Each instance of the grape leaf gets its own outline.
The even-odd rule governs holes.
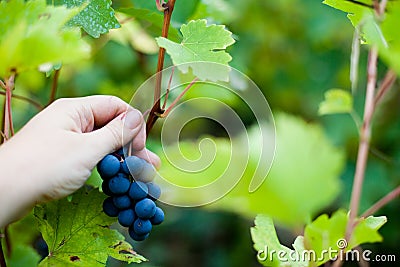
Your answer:
[[[370,44],[376,45],[379,49],[379,53],[383,60],[400,75],[400,37],[398,34],[398,23],[400,19],[400,1],[388,1],[385,15],[383,21],[377,21],[373,9],[350,1],[340,0],[325,0],[323,3],[347,13],[347,15],[354,27],[358,27],[361,28],[361,34],[364,42]],[[372,6],[372,0],[362,1],[365,5]]]
[[[325,214],[321,215],[310,224],[305,227],[304,236],[304,244],[306,249],[315,251],[317,256],[316,267],[330,260],[328,256],[337,256],[339,250],[342,249],[348,251],[361,244],[368,243],[378,242],[382,241],[382,238],[377,231],[387,220],[385,216],[377,217],[360,218],[358,223],[355,228],[352,237],[348,243],[344,240],[347,222],[348,222],[348,216],[342,209],[333,214],[330,218]],[[336,253],[336,255],[330,255],[322,252],[325,251],[332,251],[333,249]]]
[[[139,8],[122,8],[117,11],[126,14],[135,18],[142,22],[143,26],[148,32],[154,36],[159,36],[162,30],[163,24],[163,16],[160,12],[156,12],[151,10]],[[168,38],[173,41],[178,42],[181,38],[181,37],[177,29],[173,27],[169,27],[169,33]],[[152,5],[155,6],[153,2]]]
[[[336,9],[347,12],[348,14],[347,16],[353,25],[354,27],[358,26],[364,17],[373,14],[373,9],[368,6],[372,6],[372,0],[362,0],[359,2],[363,4],[358,4],[350,1],[344,0],[324,0],[323,3]],[[361,5],[364,4],[366,5]]]
[[[211,183],[225,171],[228,164],[235,168],[239,168],[248,160],[248,165],[240,181],[227,195],[206,207],[210,209],[227,210],[251,218],[261,213],[267,214],[277,221],[287,226],[296,228],[310,222],[311,217],[331,203],[339,193],[341,184],[340,177],[345,161],[343,150],[334,147],[325,136],[323,130],[319,125],[308,123],[299,118],[280,113],[275,115],[276,133],[276,149],[275,158],[267,178],[257,191],[250,193],[249,186],[258,165],[261,143],[268,144],[270,136],[261,136],[256,125],[248,130],[248,136],[242,136],[250,141],[250,158],[247,158],[247,151],[237,152],[233,158],[231,144],[228,139],[221,138],[213,139],[213,145],[209,148],[200,142],[180,142],[179,147],[171,145],[165,147],[165,151],[169,153],[167,159],[160,150],[159,154],[162,161],[162,167],[159,172],[162,177],[166,177],[171,182],[180,186],[192,187]],[[185,172],[175,166],[185,166],[186,160],[182,154],[189,159],[196,160],[200,158],[206,161],[208,156],[215,161],[210,166],[202,171],[192,172]],[[198,202],[204,196],[200,194],[181,195],[172,189],[168,196],[171,200],[178,199],[184,199],[187,203]],[[243,169],[237,169],[236,173],[241,174]],[[201,155],[197,148],[202,147]],[[266,127],[262,123],[259,127]]]
[[[167,52],[171,57],[174,64],[178,66],[185,74],[189,65],[190,66],[194,74],[201,79],[206,80],[206,79],[214,81],[221,80],[227,81],[230,69],[227,67],[232,58],[225,50],[228,46],[232,45],[235,41],[232,37],[232,33],[225,29],[224,25],[216,25],[214,24],[207,26],[207,20],[194,20],[182,26],[180,30],[183,36],[183,39],[181,43],[176,43],[163,37],[155,38],[159,46],[165,48]],[[210,70],[209,68],[204,68],[205,64],[196,64],[179,66],[181,64],[192,62],[212,62],[221,64],[220,68],[214,68]]]
[[[39,266],[105,266],[108,256],[131,263],[145,261],[145,259],[134,251],[131,246],[118,231],[108,228],[115,220],[115,218],[111,218],[104,214],[102,210],[102,203],[106,196],[96,190],[87,191],[82,189],[74,194],[70,203],[66,198],[60,200],[35,207],[34,214],[39,224],[39,228],[45,240],[49,247],[49,256],[44,259]]]
[[[302,237],[297,237],[293,245],[295,251],[285,246],[281,245],[278,239],[272,219],[268,216],[263,214],[258,214],[255,220],[255,227],[250,228],[253,242],[254,242],[254,247],[257,252],[257,256],[259,261],[265,266],[269,266],[273,267],[278,266],[304,266],[302,267],[308,266],[308,261],[304,261],[300,260],[298,261],[294,261],[296,255],[301,255],[304,250],[303,241]]]
[[[20,266],[28,267],[32,267],[37,266],[41,258],[39,254],[30,246],[19,244],[13,244],[13,248],[11,256],[7,261],[7,266],[12,267],[22,267]]]
[[[88,2],[88,5],[75,16],[70,20],[69,25],[82,27],[87,33],[93,37],[98,38],[102,34],[107,33],[111,29],[120,28],[120,25],[115,16],[114,10],[111,6],[112,2],[111,0],[88,0],[90,1],[82,0],[51,0],[52,3],[56,5],[65,5],[70,8],[73,7],[79,7],[83,5]]]
[[[352,95],[348,92],[340,89],[332,89],[326,92],[325,93],[325,99],[324,101],[320,103],[318,112],[320,116],[321,115],[333,114],[342,113],[350,113],[353,109],[353,99]]]
[[[46,63],[69,63],[88,56],[90,50],[88,45],[80,39],[80,33],[78,29],[64,27],[68,20],[78,13],[80,9],[68,9],[65,7],[58,7],[46,6],[45,0],[34,0],[26,2],[22,0],[11,0],[10,2],[2,1],[0,4],[0,66],[0,77],[8,77],[12,71],[22,72],[31,69],[36,68],[40,65]]]
[[[197,6],[195,13],[191,17],[192,19],[209,18],[216,22],[221,23],[227,24],[232,22],[238,17],[239,13],[228,1],[222,0],[202,0]]]

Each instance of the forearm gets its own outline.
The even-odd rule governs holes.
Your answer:
[[[38,188],[35,184],[36,180],[28,159],[25,159],[23,152],[14,150],[11,140],[9,144],[4,144],[0,146],[0,163],[1,167],[0,174],[0,228],[18,219],[23,214],[25,214],[36,204],[37,200],[33,188]]]

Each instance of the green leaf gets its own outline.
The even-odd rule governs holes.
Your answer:
[[[161,34],[163,26],[163,17],[162,13],[146,9],[136,8],[123,8],[118,10],[120,12],[128,15],[133,17],[142,22],[143,26],[148,32],[154,36],[158,36]],[[181,37],[177,29],[173,27],[169,27],[169,33],[168,38],[173,41],[177,42],[181,40]]]
[[[88,45],[80,39],[80,33],[78,29],[66,28],[64,26],[69,20],[79,12],[79,9],[68,9],[65,7],[58,7],[46,6],[45,0],[34,0],[26,2],[22,0],[13,0],[9,1],[1,1],[0,6],[0,77],[4,78],[9,76],[12,70],[20,72],[36,68],[40,65],[47,63],[68,63],[87,57],[90,50]]]
[[[332,89],[324,93],[325,97],[324,101],[320,103],[318,113],[320,115],[334,114],[341,113],[348,113],[352,112],[353,108],[353,98],[350,92],[339,89]]]
[[[15,245],[14,243],[11,256],[7,261],[7,266],[12,267],[19,267],[23,266],[26,267],[33,267],[37,266],[41,258],[39,254],[31,247],[26,245],[19,244]]]
[[[353,248],[361,244],[367,243],[380,242],[384,239],[382,237],[377,231],[387,222],[387,218],[385,216],[375,217],[371,216],[364,219],[359,219],[359,222],[354,230],[354,232],[349,245],[352,249]]]
[[[295,261],[293,256],[297,254],[301,254],[304,250],[302,237],[297,237],[293,245],[296,250],[293,250],[280,244],[275,229],[272,219],[268,216],[261,214],[256,216],[255,223],[255,227],[250,228],[253,242],[254,242],[254,247],[257,252],[257,256],[259,261],[265,266],[273,266],[271,267],[280,266],[308,266],[308,261]]]
[[[355,3],[350,1],[344,0],[324,0],[323,3],[330,6],[334,8],[348,13],[347,17],[348,17],[354,27],[358,26],[362,20],[366,15],[373,15],[373,9],[367,6],[364,6],[367,5],[372,6],[372,0],[362,0],[358,2],[362,3],[366,5],[363,5]]]
[[[143,262],[145,259],[134,251],[131,246],[118,231],[109,229],[109,226],[116,220],[104,214],[102,210],[102,203],[106,196],[96,190],[92,190],[88,192],[84,189],[81,189],[73,195],[71,203],[65,198],[61,200],[36,207],[34,213],[38,221],[40,230],[44,239],[49,247],[49,256],[44,259],[39,266],[105,266],[108,256],[131,263],[132,262]]]
[[[195,13],[190,17],[193,19],[209,18],[216,22],[221,23],[227,24],[233,21],[238,18],[239,13],[228,1],[222,0],[202,0],[197,6]]]
[[[191,64],[190,67],[192,68],[193,74],[201,79],[216,80],[228,80],[229,68],[227,67],[232,58],[225,50],[228,46],[232,45],[235,41],[232,37],[232,33],[224,28],[226,26],[214,24],[207,26],[207,20],[194,20],[196,21],[191,21],[187,24],[182,26],[180,30],[183,36],[183,39],[181,43],[177,43],[162,37],[156,39],[159,46],[165,48],[167,52],[171,57],[174,64],[179,66],[180,64],[196,62],[212,62],[221,64],[221,69],[210,69],[201,64]],[[187,72],[188,64],[180,67],[183,72]]]
[[[385,217],[369,217],[365,219],[361,218],[355,228],[352,237],[348,243],[344,239],[348,220],[348,216],[342,209],[333,214],[330,218],[325,214],[320,216],[310,224],[305,227],[304,236],[304,244],[306,249],[315,251],[317,257],[316,266],[323,264],[330,260],[329,256],[337,256],[339,249],[345,249],[345,252],[350,250],[359,245],[366,243],[381,242],[382,238],[377,231],[387,221]],[[331,254],[323,253],[323,251],[335,251],[336,254]],[[319,257],[324,255],[323,259]]]
[[[259,164],[260,144],[269,141],[262,138],[273,138],[273,136],[261,136],[257,125],[249,129],[247,135],[239,138],[248,138],[250,145],[250,151],[237,152],[233,158],[231,154],[232,152],[231,144],[228,139],[218,138],[213,139],[212,145],[208,147],[205,142],[180,142],[178,146],[168,146],[164,148],[168,155],[168,160],[161,152],[162,167],[160,171],[161,176],[167,178],[170,182],[184,187],[201,186],[211,183],[221,175],[229,164],[233,168],[232,172],[240,174],[244,171],[238,168],[248,161],[247,167],[240,181],[228,194],[211,205],[206,206],[210,209],[227,210],[252,218],[261,213],[267,214],[280,223],[290,227],[300,227],[309,222],[314,215],[334,201],[340,190],[340,178],[345,160],[343,151],[333,146],[325,135],[323,129],[318,125],[306,122],[299,118],[284,114],[275,114],[276,130],[276,149],[275,158],[267,178],[257,191],[250,193],[249,189],[255,170]],[[213,164],[201,171],[195,172],[184,172],[175,166],[185,166],[187,160],[182,155],[193,160],[201,159],[205,161],[210,160]],[[183,199],[189,203],[196,202],[207,197],[200,194],[192,194],[182,195],[172,190],[167,196],[172,199]],[[260,127],[268,127],[261,123]]]
[[[70,8],[73,7],[80,7],[87,3],[89,4],[74,17],[73,17],[69,23],[69,25],[82,27],[87,33],[93,37],[98,38],[102,34],[107,33],[111,29],[121,28],[121,26],[117,20],[113,8],[111,7],[112,1],[110,0],[51,0],[52,3],[56,5],[65,5]]]
[[[388,1],[387,7],[383,21],[381,22],[376,19],[372,8],[363,6],[354,2],[343,0],[325,0],[324,3],[349,14],[347,15],[354,27],[358,27],[361,28],[361,35],[365,43],[376,45],[379,49],[379,53],[383,60],[400,75],[400,37],[398,33],[398,25],[400,18],[400,5],[399,1]],[[372,0],[360,1],[372,7]]]

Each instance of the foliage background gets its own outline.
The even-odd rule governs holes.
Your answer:
[[[178,1],[173,16],[173,26],[178,26],[192,18],[205,18],[226,25],[235,35],[237,42],[229,51],[233,58],[232,65],[252,78],[264,92],[274,113],[285,112],[322,125],[325,134],[334,146],[345,149],[346,161],[341,175],[342,185],[339,195],[331,205],[321,212],[329,212],[341,207],[348,208],[358,142],[357,129],[349,115],[334,115],[319,117],[317,111],[325,91],[331,88],[351,89],[349,77],[351,45],[353,29],[343,13],[324,5],[319,1],[284,0],[278,1],[202,0]],[[249,227],[253,225],[252,218],[238,215],[234,206],[226,211],[214,211],[206,209],[182,209],[166,207],[167,221],[153,232],[151,238],[134,247],[151,262],[140,265],[144,267],[157,266],[202,266],[213,267],[258,266],[250,237]],[[112,94],[129,101],[135,89],[156,70],[157,48],[147,37],[139,34],[143,29],[154,36],[158,36],[159,32],[146,28],[146,24],[137,23],[136,42],[121,43],[114,32],[94,40],[89,36],[83,37],[93,46],[92,59],[64,67],[61,73],[57,97],[71,97],[98,94]],[[364,210],[398,184],[400,172],[400,125],[398,104],[400,100],[399,90],[394,90],[375,118],[372,146],[360,210]],[[376,253],[398,254],[400,214],[400,203],[396,200],[377,214],[388,215],[389,222],[380,231],[385,239],[383,243],[368,246]],[[35,70],[19,75],[16,86],[18,94],[31,97],[44,104],[49,96],[51,81]],[[20,128],[37,112],[35,108],[14,98],[15,127]],[[366,50],[362,49],[359,74],[360,82],[355,94],[355,109],[361,115],[365,84]],[[153,1],[141,0],[118,0],[113,3],[114,8],[130,6],[155,9]],[[280,228],[278,232],[282,244],[291,245],[299,229]],[[185,138],[194,139],[205,133],[205,124],[185,129]],[[159,146],[155,137],[147,145],[156,152]],[[213,134],[222,136],[221,129],[214,127]],[[109,266],[121,266],[118,262],[111,261]],[[272,206],[276,204],[266,202],[261,205]],[[301,148],[299,143],[299,148],[292,147],[294,152]],[[235,204],[240,211],[240,202]],[[324,186],[323,176],[320,186]]]

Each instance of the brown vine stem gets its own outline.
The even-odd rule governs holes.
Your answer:
[[[395,72],[393,70],[389,70],[386,74],[384,78],[380,87],[379,88],[375,98],[374,103],[375,107],[379,104],[383,97],[390,89],[396,80],[397,76]]]
[[[161,114],[160,115],[161,118],[165,118],[170,113],[173,108],[184,95],[188,90],[194,86],[194,85],[198,80],[198,78],[196,76],[190,83],[178,96],[164,112],[165,113]]]
[[[53,78],[51,90],[48,104],[46,105],[50,105],[55,100],[58,87],[58,82],[61,69],[61,68],[54,71],[54,76]]]
[[[400,196],[400,186],[399,186],[385,196],[382,198],[377,202],[361,215],[361,217],[367,217],[372,215],[387,204],[393,200]]]
[[[45,107],[42,104],[28,97],[23,96],[19,95],[13,94],[13,99],[17,99],[23,101],[24,101],[34,106],[39,110],[41,110]],[[4,95],[5,97],[6,93],[5,92],[1,92],[0,90],[0,95]]]
[[[349,218],[346,229],[346,239],[349,240],[354,229],[359,207],[361,195],[362,187],[364,179],[368,156],[371,133],[371,123],[374,110],[374,104],[377,70],[378,51],[376,47],[372,47],[370,50],[368,62],[368,67],[367,74],[368,72],[366,95],[363,122],[360,133],[360,137],[356,168],[351,196]]]
[[[160,100],[161,96],[162,72],[164,66],[165,50],[164,48],[160,48],[159,51],[157,69],[156,79],[156,83],[154,91],[154,104],[149,114],[146,124],[146,135],[148,136],[149,133],[161,113],[162,114],[164,112],[161,108]],[[162,37],[168,38],[169,27],[176,0],[171,0],[166,3],[163,3],[164,15],[163,25],[162,32]]]

